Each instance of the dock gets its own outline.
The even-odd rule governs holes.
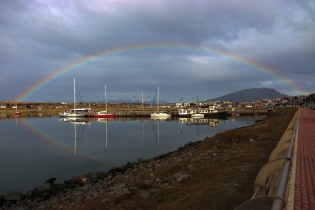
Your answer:
[[[150,117],[150,113],[151,115],[152,111],[136,111],[128,110],[126,111],[112,111],[108,112],[111,113],[115,115],[115,117]],[[226,114],[226,116],[235,116],[254,115],[267,115],[268,111],[269,110],[261,109],[254,109],[250,110],[238,110],[234,111],[228,110]],[[170,112],[172,118],[178,118],[179,116],[178,111],[169,111],[169,114]],[[91,113],[93,114],[88,115],[88,117],[93,117],[95,113]]]

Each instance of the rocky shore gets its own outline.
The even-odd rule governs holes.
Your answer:
[[[173,175],[172,179],[159,180],[161,179],[147,180],[135,180],[136,177],[145,172],[154,172],[157,167],[166,167],[170,165],[176,164],[178,160],[188,161],[189,157],[196,156],[201,152],[197,148],[201,141],[197,142],[191,142],[177,149],[177,151],[161,155],[148,160],[144,160],[140,157],[137,163],[128,163],[120,167],[116,167],[111,169],[107,172],[88,173],[82,176],[75,176],[68,180],[64,181],[64,184],[55,184],[55,178],[50,178],[42,185],[28,192],[24,195],[20,192],[12,192],[6,193],[0,197],[0,203],[1,209],[52,209],[68,209],[71,207],[77,206],[82,200],[96,198],[101,194],[107,194],[108,198],[101,201],[103,202],[109,202],[115,199],[115,195],[128,194],[132,190],[138,187],[146,188],[148,190],[141,193],[141,196],[145,198],[149,196],[152,192],[157,191],[156,187],[172,188],[172,185],[186,180],[190,178],[188,174],[179,172]],[[214,158],[215,154],[209,153],[209,158]],[[193,169],[192,164],[187,168]]]
[[[175,151],[146,160],[140,157],[136,163],[128,163],[119,167],[113,168],[107,172],[88,173],[82,176],[75,176],[61,184],[55,184],[55,178],[50,178],[42,185],[24,194],[20,192],[9,192],[0,196],[0,209],[17,209],[22,210],[45,209],[189,209],[193,208],[200,209],[233,209],[241,203],[248,199],[252,193],[255,177],[263,164],[267,162],[269,155],[288,125],[297,109],[285,109],[277,112],[272,112],[264,119],[258,121],[253,125],[226,131],[198,142],[190,142]]]

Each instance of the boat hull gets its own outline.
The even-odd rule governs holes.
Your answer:
[[[218,118],[226,117],[227,111],[220,111],[216,112],[210,113],[205,113],[204,116],[206,118],[220,117]]]
[[[96,114],[95,113],[94,118],[113,118],[116,116],[113,114]]]
[[[170,117],[170,114],[164,113],[154,113],[150,114],[151,117],[155,117],[168,118]]]

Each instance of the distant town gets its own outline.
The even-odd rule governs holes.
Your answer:
[[[236,102],[232,100],[223,101],[201,102],[187,102],[165,103],[159,103],[154,102],[150,104],[145,102],[111,102],[107,104],[109,108],[131,108],[131,107],[140,109],[143,108],[152,108],[158,106],[158,105],[162,108],[167,108],[174,109],[186,107],[207,106],[211,104],[215,106],[220,109],[231,109],[240,107],[247,108],[255,108],[272,109],[280,107],[291,107],[298,106],[309,107],[314,109],[315,103],[315,93],[307,96],[301,96],[285,97],[269,99],[257,100],[254,101],[250,100],[245,100],[241,102]],[[0,109],[4,110],[9,109],[35,109],[39,110],[48,109],[68,109],[73,107],[73,103],[61,102],[0,102]],[[97,102],[78,102],[76,106],[88,106],[94,108],[100,108],[105,107],[105,103]]]

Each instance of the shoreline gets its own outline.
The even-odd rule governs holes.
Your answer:
[[[228,163],[232,160],[232,156],[236,156],[240,157],[244,156],[245,149],[240,146],[250,147],[256,141],[252,142],[247,138],[242,140],[243,136],[239,136],[236,132],[257,127],[261,127],[274,116],[285,114],[280,112],[276,113],[271,113],[264,119],[257,121],[252,125],[223,132],[210,138],[194,142],[190,142],[186,144],[174,151],[145,160],[139,158],[137,163],[128,163],[119,167],[112,168],[107,172],[88,173],[81,176],[75,176],[61,184],[54,184],[55,178],[48,178],[44,184],[28,192],[24,195],[18,192],[12,193],[6,193],[0,196],[0,209],[8,207],[26,207],[32,209],[74,209],[78,205],[90,205],[89,202],[97,199],[101,204],[113,206],[120,204],[126,198],[136,196],[137,199],[145,199],[145,203],[150,198],[161,192],[172,191],[190,183],[195,177],[197,169],[200,173],[200,166],[205,167],[202,163],[206,162],[214,165],[218,164]],[[222,141],[228,133],[232,133],[235,132],[231,142]],[[89,209],[86,207],[82,206],[82,209]],[[72,202],[67,202],[69,197]]]

